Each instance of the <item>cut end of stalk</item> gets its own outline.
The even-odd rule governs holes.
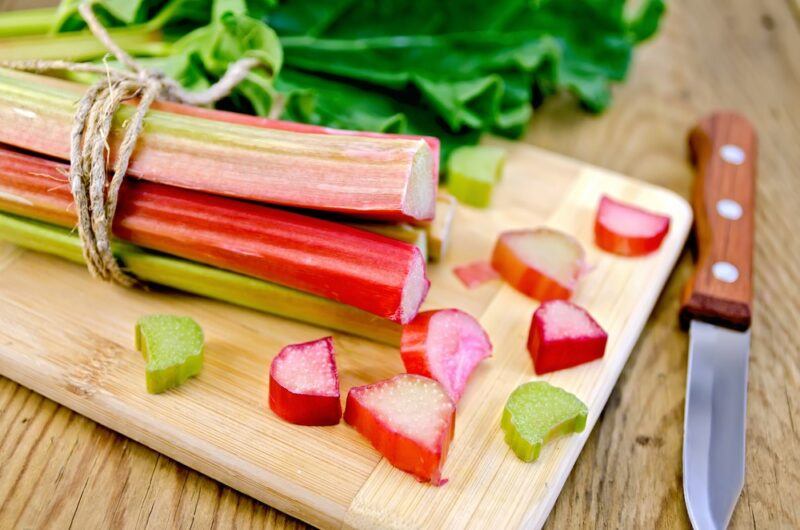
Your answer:
[[[318,340],[284,347],[274,360],[271,366],[271,375],[279,384],[293,393],[300,394],[339,397],[338,377],[334,359],[332,338],[328,337]]]
[[[431,220],[435,217],[437,187],[436,182],[432,182],[431,175],[433,171],[434,163],[433,155],[428,145],[424,140],[420,139],[418,143],[418,147],[411,164],[409,177],[406,181],[402,212],[410,218],[417,220]]]
[[[402,293],[400,312],[396,319],[402,324],[407,324],[416,317],[422,304],[426,297],[430,286],[430,282],[426,275],[426,262],[419,249],[416,249],[408,271]]]

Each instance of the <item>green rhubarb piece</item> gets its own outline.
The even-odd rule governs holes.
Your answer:
[[[504,150],[496,147],[486,146],[465,146],[454,150],[449,159],[447,167],[447,190],[462,203],[477,207],[485,207],[489,205],[494,185],[501,180],[506,154]]]
[[[523,461],[530,462],[537,459],[544,444],[557,437],[583,431],[586,425],[588,410],[586,405],[573,394],[542,381],[524,383],[512,392],[505,407],[500,425],[505,433],[505,440],[518,457]]]
[[[191,318],[168,315],[151,315],[140,318],[136,325],[136,347],[143,355],[147,362],[146,373],[147,391],[156,394],[178,386],[201,371],[203,363],[204,337],[201,327]]]

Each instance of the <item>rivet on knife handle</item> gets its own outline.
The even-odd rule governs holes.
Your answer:
[[[681,307],[681,320],[685,325],[693,318],[740,330],[749,329],[751,318],[752,286],[751,282],[752,266],[757,138],[753,126],[744,118],[731,112],[717,112],[704,119],[689,134],[689,145],[697,173],[692,201],[695,215],[695,232],[698,255],[697,270],[686,286]]]

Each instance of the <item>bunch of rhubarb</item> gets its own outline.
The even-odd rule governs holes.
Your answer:
[[[406,223],[430,220],[435,212],[439,142],[432,138],[340,131],[159,102],[150,111],[129,168],[130,177],[123,185],[112,231],[118,240],[251,278],[348,305],[399,325],[412,321],[427,294],[429,283],[426,272],[427,236],[425,229]],[[76,223],[65,163],[53,159],[68,157],[71,120],[77,89],[73,83],[0,69],[0,142],[28,151],[24,153],[0,146],[0,212],[70,228]],[[112,160],[131,106],[125,105],[118,111],[109,144]],[[319,313],[306,318],[297,314],[293,317],[325,324],[333,320],[340,329],[348,323]],[[247,303],[282,314],[293,312],[267,303]],[[303,208],[303,213],[283,210],[275,206]],[[370,335],[359,322],[356,333]],[[337,306],[314,305],[327,311]]]

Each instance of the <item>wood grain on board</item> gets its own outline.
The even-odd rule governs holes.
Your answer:
[[[669,188],[688,198],[692,176],[684,136],[699,117],[717,108],[732,108],[744,114],[754,123],[761,139],[755,237],[753,341],[750,371],[746,485],[730,526],[734,528],[797,528],[800,524],[800,387],[799,327],[800,241],[797,222],[800,121],[800,12],[798,0],[730,0],[673,0],[659,36],[638,49],[630,79],[616,90],[613,108],[596,118],[577,110],[569,98],[553,100],[538,110],[524,141]],[[0,378],[0,527],[10,527],[141,528],[297,528],[305,525],[117,434],[6,379]],[[688,528],[681,486],[681,451],[687,340],[677,325],[680,293],[693,268],[686,254],[669,282],[549,518],[545,528]],[[53,4],[47,0],[0,0],[0,9]],[[0,264],[10,257],[0,253]]]

